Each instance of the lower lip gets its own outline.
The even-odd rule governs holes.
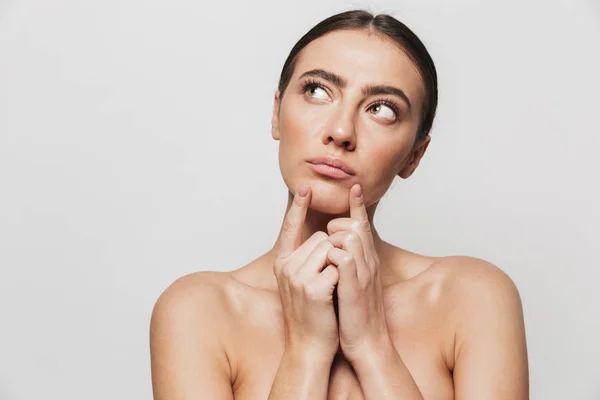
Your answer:
[[[312,169],[319,174],[333,178],[340,179],[350,177],[351,175],[340,169],[323,164],[311,164]]]

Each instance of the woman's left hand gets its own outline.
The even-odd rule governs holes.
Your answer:
[[[336,247],[329,250],[328,257],[331,262],[337,266],[340,277],[337,287],[337,298],[339,313],[339,319],[338,323],[341,349],[348,361],[352,363],[379,347],[391,343],[384,311],[383,294],[383,287],[380,275],[380,261],[374,246],[373,235],[360,186],[356,184],[349,190],[350,218],[339,218],[331,220],[327,226],[330,242]]]

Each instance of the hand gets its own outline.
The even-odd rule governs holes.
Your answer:
[[[298,188],[291,206],[285,218],[280,237],[280,244],[273,268],[278,283],[284,318],[286,350],[300,357],[309,357],[332,362],[339,344],[338,326],[333,306],[333,291],[339,280],[338,268],[327,263],[327,254],[334,247],[325,232],[318,231],[300,245],[303,225],[311,198],[310,187],[302,185]],[[304,186],[306,196],[299,196]]]
[[[360,185],[354,185],[349,192],[350,218],[337,218],[330,221],[327,227],[329,235],[328,239],[335,247],[327,253],[328,260],[336,265],[340,276],[337,288],[337,298],[339,318],[339,334],[341,351],[351,364],[364,354],[377,347],[379,343],[389,344],[390,339],[384,310],[383,295],[383,286],[381,280],[379,267],[380,263],[375,247],[371,227],[361,191]]]

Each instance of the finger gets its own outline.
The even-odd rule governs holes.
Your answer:
[[[341,231],[329,236],[328,241],[332,243],[337,248],[347,253],[351,256],[356,264],[356,273],[358,280],[362,282],[371,273],[365,259],[363,244],[358,234],[352,231]]]
[[[317,231],[296,249],[292,254],[289,259],[288,264],[289,272],[290,276],[296,273],[301,266],[306,263],[309,256],[321,242],[327,241],[328,236],[325,232],[321,231]]]
[[[339,218],[335,218],[330,220],[327,225],[327,233],[330,235],[340,231],[350,231],[354,230],[353,223],[354,220],[351,218],[347,218],[341,217]]]
[[[351,231],[340,231],[328,236],[327,240],[332,243],[335,247],[351,252],[353,256],[363,258],[363,244],[357,232]]]
[[[348,252],[338,248],[333,248],[328,251],[327,256],[328,263],[329,262],[336,265],[339,273],[338,295],[345,295],[350,292],[357,292],[358,284],[359,283],[358,270],[354,257]]]
[[[327,294],[332,295],[334,291],[335,286],[339,281],[340,276],[338,271],[337,266],[329,264],[323,270],[316,278],[315,285],[319,286],[323,291],[327,290]]]
[[[364,254],[365,260],[372,260],[376,258],[375,255],[376,251],[373,237],[373,233],[363,196],[360,184],[353,185],[349,192],[350,218],[337,218],[330,221],[327,226],[327,230],[330,235],[339,231],[354,231],[358,233],[362,241],[365,253]],[[357,198],[356,194],[360,194]]]
[[[325,240],[317,244],[317,245],[308,256],[305,262],[295,269],[296,270],[290,274],[295,279],[305,282],[312,279],[326,267],[327,263],[327,253],[334,245],[327,240]]]
[[[363,227],[365,223],[353,218],[336,218],[329,221],[327,228],[329,236],[331,236],[339,232],[353,232],[357,233],[361,241],[364,252],[363,256],[366,262],[374,259],[373,254],[377,252],[374,247],[374,240],[371,232],[367,232]]]
[[[306,215],[311,196],[309,185],[302,184],[298,188],[290,208],[285,216],[280,236],[280,244],[278,252],[278,257],[285,258],[297,249],[301,243],[301,239],[302,229]]]
[[[355,219],[361,223],[356,228],[362,230],[360,231],[371,233],[371,224],[370,226],[368,215],[364,201],[364,198],[360,184],[355,184],[349,192],[350,218]]]

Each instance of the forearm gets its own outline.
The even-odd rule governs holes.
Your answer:
[[[278,369],[269,395],[268,400],[325,400],[327,396],[331,365],[333,360],[321,359],[317,359],[304,355],[300,354],[296,356],[294,353],[285,351]]]
[[[423,397],[411,374],[391,342],[383,346],[366,351],[352,363],[363,393],[366,400],[385,400],[389,399],[414,400],[423,400]]]

